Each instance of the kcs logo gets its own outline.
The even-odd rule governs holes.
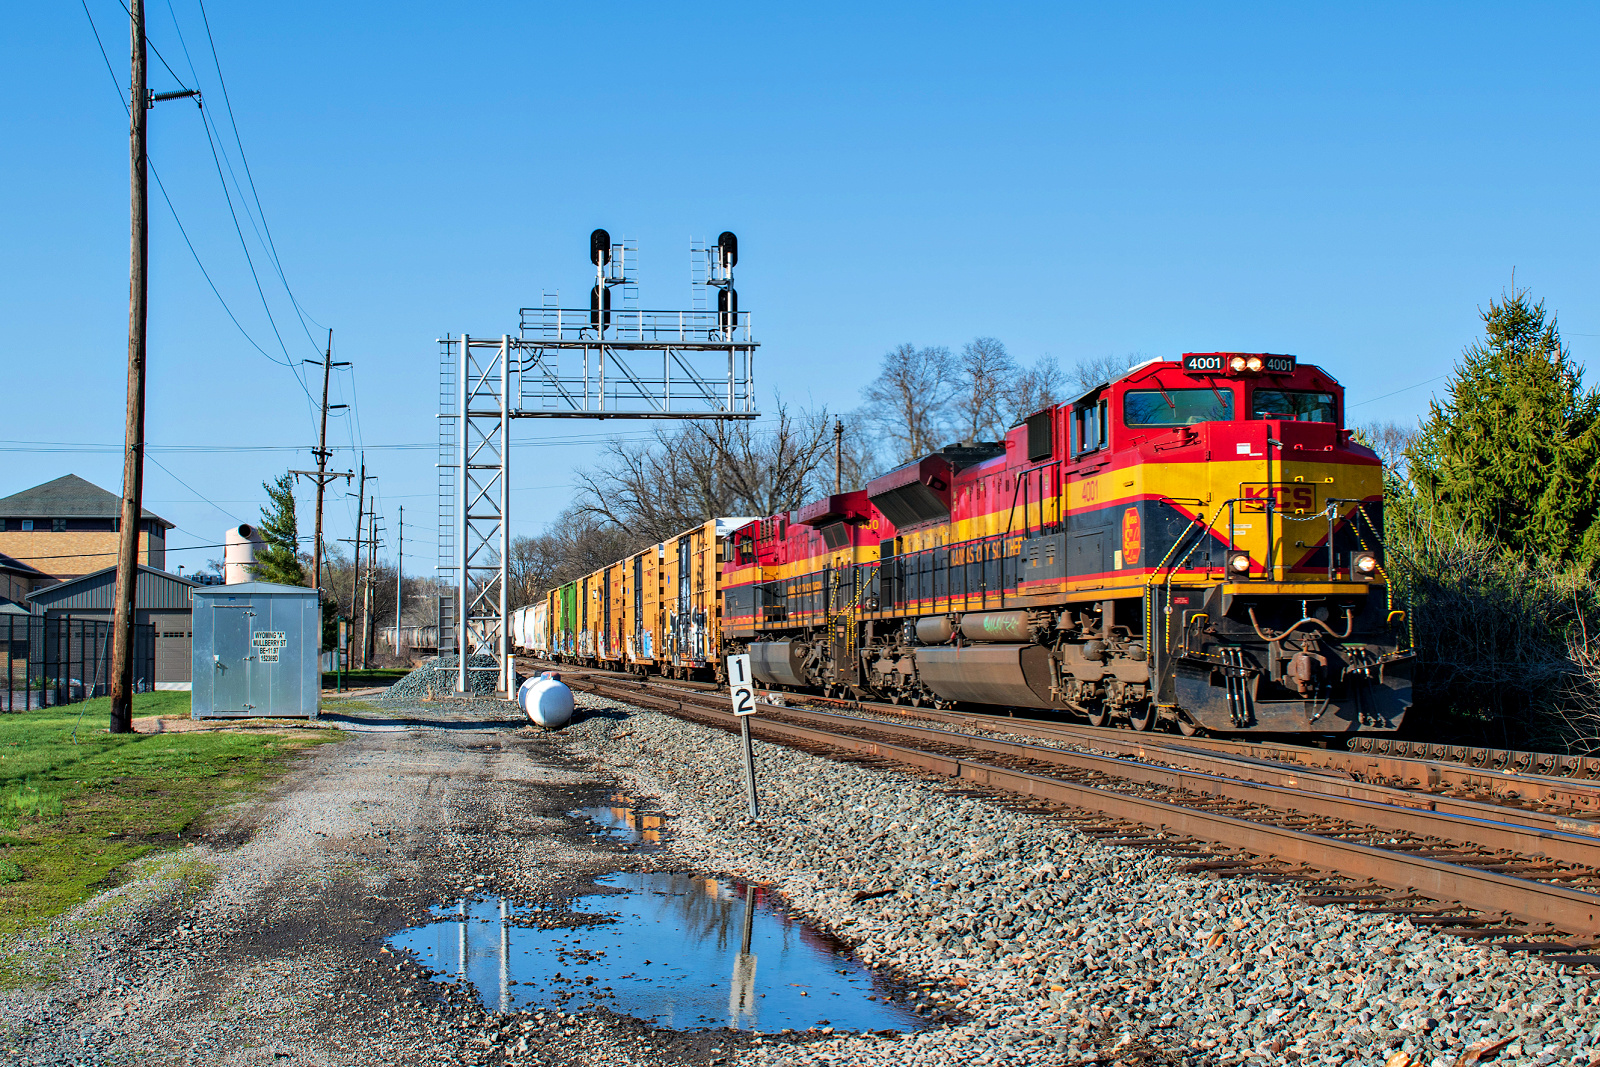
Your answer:
[[[1241,486],[1242,510],[1261,513],[1266,510],[1266,503],[1270,500],[1274,511],[1301,512],[1309,513],[1316,510],[1316,494],[1314,486],[1303,483],[1273,485],[1261,483]]]

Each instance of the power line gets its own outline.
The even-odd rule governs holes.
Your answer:
[[[271,362],[290,367],[293,372],[296,368],[294,364],[277,360],[254,339],[244,327],[223,296],[199,255],[182,221],[153,161],[150,161],[150,170],[179,231],[199,270],[231,321],[247,342]],[[82,5],[115,90],[126,112],[129,102],[122,97],[122,90],[86,1],[82,0]],[[296,374],[304,392],[306,387]]]
[[[157,57],[163,66],[174,79],[184,90],[188,92],[188,86],[184,85],[183,81],[164,58],[157,47],[150,41],[147,33],[145,37],[146,45]],[[124,0],[118,0],[126,15],[131,19],[132,15]]]
[[[203,0],[197,0],[217,73],[231,127],[261,223],[266,235],[266,243],[282,284],[299,318],[309,340],[316,349],[317,344],[305,322],[306,315],[288,283],[270,231],[242,142],[237,129],[236,117],[231,107],[231,102]]]
[[[1375,402],[1431,383],[1448,376],[1443,374],[1398,390],[1351,404],[1347,404],[1347,409]]]
[[[241,523],[245,521],[225,509],[196,490],[154,457],[147,454],[146,458],[166,472],[172,478],[202,501],[208,504],[220,512]]]

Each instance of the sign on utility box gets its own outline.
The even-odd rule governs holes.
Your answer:
[[[739,718],[742,739],[749,815],[753,819],[758,817],[759,809],[756,787],[752,737],[749,718],[757,709],[748,653],[727,656],[728,675],[733,713]]]

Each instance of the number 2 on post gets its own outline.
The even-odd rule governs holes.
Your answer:
[[[754,714],[756,710],[754,689],[751,683],[750,658],[747,653],[727,656],[730,693],[734,715],[741,716]]]

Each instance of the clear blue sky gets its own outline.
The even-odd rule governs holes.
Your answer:
[[[393,552],[398,504],[406,505],[408,571],[433,564],[433,454],[433,440],[439,334],[506,332],[547,287],[580,304],[590,282],[585,236],[595,225],[640,240],[644,306],[688,306],[687,240],[731,228],[741,236],[739,290],[761,339],[760,383],[798,403],[852,408],[884,350],[900,342],[952,345],[994,334],[1022,360],[1228,349],[1294,352],[1347,383],[1355,419],[1415,419],[1479,324],[1475,310],[1516,277],[1555,308],[1572,350],[1591,365],[1600,337],[1595,196],[1599,7],[1580,5],[830,5],[748,8],[641,5],[213,3],[208,12],[237,124],[289,285],[356,373],[335,379],[335,399],[356,400],[359,419],[336,423],[335,443],[365,442]],[[127,231],[126,118],[81,6],[66,1],[7,9],[4,72],[8,149],[0,163],[0,311],[5,329],[0,495],[73,471],[116,492],[125,382]],[[232,521],[258,517],[263,479],[309,463],[315,425],[297,379],[250,346],[209,290],[158,192],[153,194],[149,418],[148,506],[179,524],[171,544],[212,544]],[[151,155],[204,264],[246,331],[279,361],[316,355],[245,215],[240,215],[283,345],[263,315],[196,108],[172,101],[152,113]],[[154,0],[150,36],[186,84],[197,84],[239,167],[197,0]],[[568,501],[571,468],[592,458],[592,445],[563,440],[516,450],[514,533],[536,532]],[[127,80],[127,23],[116,0],[88,0],[121,83]],[[350,537],[355,503],[338,497],[328,536]],[[521,439],[590,431],[520,422]],[[211,548],[170,557],[191,565],[220,554]],[[155,60],[154,89],[177,87]]]

